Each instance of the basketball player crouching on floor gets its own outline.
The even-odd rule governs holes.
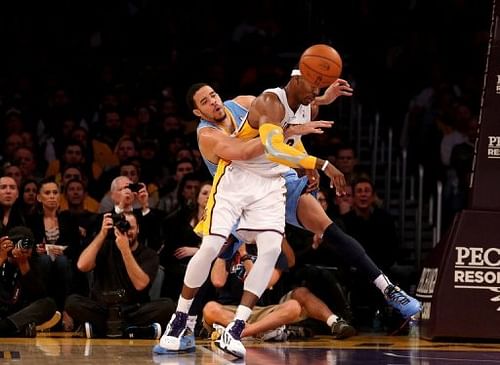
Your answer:
[[[345,321],[334,314],[325,303],[304,287],[297,287],[282,297],[279,303],[265,306],[255,306],[240,337],[256,337],[262,340],[287,340],[288,331],[285,325],[302,321],[308,318],[313,318],[324,322],[330,327],[332,335],[337,339],[349,338],[355,334],[356,330]],[[252,268],[256,255],[248,254],[247,249],[254,251],[255,245],[249,245],[242,244],[230,260],[217,258],[211,270],[211,281],[217,289],[217,301],[212,301],[206,304],[203,311],[203,318],[206,329],[211,331],[212,327],[218,332],[222,329],[221,324],[224,328],[230,323],[236,310],[235,304],[241,295],[244,279]],[[283,271],[294,265],[295,257],[292,249],[287,242],[283,239],[282,250],[268,286],[268,289],[274,287],[280,278]]]

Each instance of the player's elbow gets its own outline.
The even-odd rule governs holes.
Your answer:
[[[277,162],[279,155],[278,149],[276,147],[269,143],[270,144],[264,144],[264,151],[266,156],[269,160]]]

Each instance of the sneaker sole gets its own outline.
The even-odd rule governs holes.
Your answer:
[[[402,313],[400,310],[401,315],[406,319],[410,318],[411,317],[416,315],[421,312],[422,308],[422,307],[420,304],[419,306],[409,313]]]
[[[356,331],[354,327],[349,326],[347,327],[346,327],[338,334],[333,337],[336,339],[345,339],[356,335]]]
[[[36,327],[36,331],[41,331],[52,328],[53,327],[61,320],[62,316],[60,312],[58,311],[56,311],[52,318],[45,322],[37,326]]]
[[[182,353],[191,353],[196,351],[196,347],[195,346],[193,347],[181,350],[171,350],[164,348],[159,345],[155,345],[153,348],[152,352],[155,354],[160,355],[177,354]]]
[[[230,354],[236,357],[241,359],[245,357],[245,354],[242,354],[231,351],[226,348],[223,348],[220,344],[220,340],[218,340],[214,342],[217,347],[226,353]]]
[[[91,339],[93,336],[92,329],[91,325],[87,322],[84,323],[85,334],[87,339]]]
[[[159,340],[161,338],[162,332],[161,326],[160,324],[155,322],[152,326],[154,327],[155,333],[154,339]]]

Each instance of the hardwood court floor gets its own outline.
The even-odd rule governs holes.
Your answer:
[[[66,333],[43,333],[32,339],[24,339],[14,338],[0,339],[0,364],[72,365],[81,364],[106,365],[123,364],[141,365],[146,364],[177,365],[206,365],[239,364],[259,365],[278,364],[307,365],[350,365],[354,364],[365,365],[377,364],[404,365],[449,365],[474,364],[483,365],[500,364],[500,343],[456,343],[432,342],[400,336],[356,336],[347,340],[334,340],[330,337],[318,336],[310,340],[301,342],[266,343],[246,342],[247,355],[244,361],[235,358],[220,351],[209,340],[198,340],[196,351],[192,353],[171,355],[153,356],[152,347],[158,341],[150,340],[90,339],[75,338]]]

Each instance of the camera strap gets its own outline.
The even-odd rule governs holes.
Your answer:
[[[9,298],[7,298],[0,296],[0,301],[7,304],[16,304],[19,298],[20,293],[20,289],[19,284],[17,278],[19,274],[19,270],[10,270],[7,267],[7,263],[4,263],[1,268],[0,275],[2,282],[6,284],[6,286],[10,284],[11,292]],[[6,292],[10,289],[6,288]]]

